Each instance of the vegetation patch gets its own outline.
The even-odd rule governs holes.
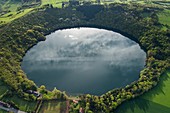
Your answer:
[[[170,23],[170,10],[168,9],[165,10],[158,13],[159,21],[160,23],[167,27],[167,29],[169,29]]]
[[[9,89],[7,85],[5,85],[1,80],[0,82],[0,97],[3,96],[4,93]]]
[[[10,113],[4,110],[1,110],[0,108],[0,112],[3,113]]]

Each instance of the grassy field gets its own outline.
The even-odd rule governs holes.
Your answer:
[[[19,97],[15,95],[14,96],[6,98],[1,99],[7,101],[12,101],[18,106],[20,110],[25,111],[34,111],[37,103],[36,102],[32,102],[26,101]]]
[[[7,0],[4,4],[0,4],[2,11],[10,11],[4,14],[0,13],[0,24],[4,24],[9,22],[13,20],[21,17],[33,10],[33,9],[37,7],[36,5],[34,8],[29,8],[23,9],[19,11],[16,10],[23,5],[22,4],[23,3],[11,0]],[[31,3],[27,3],[30,4],[35,2],[29,2]],[[28,5],[26,4],[25,4],[24,5]]]
[[[162,23],[162,24],[170,26],[170,10],[167,9],[165,10],[164,11],[159,13],[158,15],[160,23]]]
[[[30,9],[25,9],[25,10],[18,14],[16,13],[18,12],[11,12],[4,15],[0,17],[0,21],[3,21],[3,23],[7,23],[18,18],[19,18],[32,11],[34,8],[28,8]],[[9,16],[10,15],[12,16]]]
[[[42,6],[48,4],[52,4],[54,8],[55,7],[61,8],[62,6],[62,2],[68,2],[70,0],[42,0],[41,6],[42,4]]]
[[[170,70],[168,71],[166,71],[166,73],[162,75],[162,76],[158,85],[150,91],[141,96],[137,98],[126,102],[121,105],[116,111],[116,113],[170,113],[170,97],[169,99],[170,93]]]
[[[21,2],[17,2],[12,0],[6,0],[8,1],[3,4],[0,4],[1,9],[7,11],[5,10],[9,10],[11,11],[3,15],[0,15],[0,25],[3,24],[7,23],[11,21],[21,17],[30,12],[34,10],[33,9],[40,7],[43,7],[41,6],[48,4],[52,4],[54,8],[55,7],[61,8],[62,6],[62,2],[67,2],[70,0],[41,0],[41,4],[40,6],[36,6],[31,8],[27,8],[20,11],[17,11],[17,8],[21,6],[22,6]],[[164,12],[159,14],[159,18],[161,23],[164,24],[170,25],[170,18],[169,14],[170,10],[166,10],[168,11],[164,11]],[[101,4],[106,4],[104,3],[109,4],[115,2],[119,3],[123,0],[101,0]],[[138,0],[140,1],[135,0],[137,1],[132,1],[134,2],[142,4],[145,4],[144,0]],[[128,0],[123,3],[129,3],[133,0]],[[95,0],[88,0],[91,1],[97,1]],[[30,4],[33,3],[35,2],[30,2]],[[81,1],[83,0],[79,0]],[[170,1],[170,0],[167,0],[169,1]]]
[[[69,1],[67,0],[42,0],[42,4],[40,6],[36,6],[31,8],[22,9],[21,11],[17,11],[17,7],[18,9],[21,5],[22,6],[21,2],[15,2],[11,0],[6,0],[8,1],[4,4],[0,4],[3,11],[5,11],[9,10],[11,11],[5,14],[1,15],[0,16],[0,24],[4,24],[16,19],[19,18],[32,11],[36,8],[40,7],[47,4],[52,4],[54,8],[55,7],[61,8],[62,6],[62,1]]]
[[[0,113],[10,113],[4,110],[1,110],[0,108]]]
[[[4,94],[8,89],[8,87],[3,84],[4,83],[0,81],[0,96]]]
[[[147,92],[144,96],[143,94],[143,97],[141,97],[145,99],[156,103],[170,108],[170,97],[169,99],[170,95],[170,71],[167,71],[166,74],[163,75],[160,82],[157,87],[154,88],[151,92],[147,94]]]
[[[30,111],[31,109],[31,111],[35,110],[36,104],[38,103],[34,102],[30,102],[26,101],[19,97],[15,95],[11,97],[2,97],[3,94],[8,90],[9,90],[7,86],[2,82],[0,80],[0,100],[3,101],[13,101],[18,107],[19,105],[20,110],[26,111]],[[5,111],[1,110],[0,109],[0,113],[7,113]]]
[[[66,107],[66,101],[47,101],[49,102],[46,101],[44,102],[43,103],[39,112],[40,113],[65,113]]]

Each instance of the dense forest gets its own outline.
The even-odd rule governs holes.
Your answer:
[[[162,8],[139,6],[141,5],[133,4],[129,5],[125,4],[111,4],[109,5],[87,5],[72,7],[67,7],[62,9],[54,8],[50,6],[45,8],[37,8],[34,12],[27,15],[11,22],[5,25],[0,25],[0,79],[9,86],[12,91],[24,98],[30,100],[36,100],[34,96],[30,96],[27,92],[29,90],[37,91],[38,88],[33,81],[29,80],[21,68],[21,61],[27,50],[40,41],[44,41],[46,35],[56,30],[60,29],[76,27],[91,27],[102,28],[115,31],[120,33],[125,36],[126,36],[140,44],[141,48],[147,53],[146,65],[140,74],[139,80],[132,83],[124,88],[114,89],[101,96],[88,95],[81,95],[80,97],[81,99],[79,103],[72,103],[70,107],[70,112],[79,112],[79,108],[83,108],[87,112],[102,112],[107,113],[114,112],[117,106],[121,104],[124,101],[129,99],[134,98],[146,92],[153,87],[156,86],[159,81],[160,76],[164,71],[170,67],[170,30],[161,30],[160,28],[161,24],[159,23],[157,13],[162,10]],[[44,86],[40,87],[40,92],[44,94],[48,92]],[[63,96],[62,96],[56,98],[60,98],[66,98]]]

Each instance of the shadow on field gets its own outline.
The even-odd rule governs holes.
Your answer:
[[[131,100],[125,102],[116,109],[115,113],[154,113],[152,112],[157,113],[170,113],[170,108],[167,107],[151,101],[148,101],[151,100],[157,95],[161,94],[165,95],[165,92],[163,91],[163,87],[165,87],[165,81],[169,80],[170,78],[167,73],[166,71],[161,77],[159,82],[157,86],[152,89],[148,92],[141,96]],[[148,98],[150,100],[147,100],[144,98]]]
[[[124,102],[121,106],[119,106],[115,112],[116,113],[130,113],[129,111],[131,111],[131,113],[135,113],[137,112],[135,110],[138,106],[138,110],[139,109],[145,113],[146,111],[147,113],[147,108],[148,110],[150,105],[149,101],[146,100],[141,98],[138,98]]]
[[[150,99],[151,100],[157,95],[161,94],[165,95],[165,91],[164,93],[163,89],[165,86],[166,85],[165,82],[166,81],[170,80],[170,75],[169,77],[167,73],[168,71],[165,72],[165,73],[161,75],[160,80],[158,83],[158,85],[156,86],[148,92],[143,95],[144,96]]]

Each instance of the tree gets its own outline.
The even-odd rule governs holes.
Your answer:
[[[47,94],[47,91],[45,85],[41,85],[39,89],[40,89],[40,93],[45,94]]]

